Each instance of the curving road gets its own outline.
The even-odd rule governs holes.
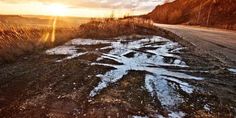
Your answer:
[[[236,67],[236,31],[225,30],[221,29],[209,28],[192,26],[178,25],[154,24],[157,26],[163,28],[176,34],[180,36],[185,40],[189,41],[190,42],[200,49],[201,49],[208,52],[220,60],[224,63],[230,66],[235,67]]]

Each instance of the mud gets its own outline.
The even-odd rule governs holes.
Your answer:
[[[15,64],[10,64],[2,65],[0,71],[0,117],[60,117],[58,118],[66,117],[128,117],[132,118],[143,117],[168,117],[172,118],[191,117],[234,117],[236,105],[236,77],[234,69],[226,67],[218,60],[205,53],[197,53],[193,48],[188,45],[181,45],[182,43],[175,42],[171,39],[167,39],[159,36],[142,36],[131,37],[127,36],[119,37],[107,40],[79,39],[75,39],[68,42],[61,46],[36,54],[21,58]]]

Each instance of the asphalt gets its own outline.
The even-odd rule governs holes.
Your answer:
[[[215,57],[228,66],[235,68],[236,66],[236,31],[227,30],[221,29],[210,28],[194,26],[178,25],[154,24],[157,26],[163,28],[176,34],[181,37],[185,40],[191,43],[201,50],[208,52],[210,54]]]

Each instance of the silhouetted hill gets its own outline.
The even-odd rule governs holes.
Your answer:
[[[197,25],[214,27],[230,29],[236,29],[236,0],[176,0],[176,1],[162,5],[158,6],[150,13],[144,16],[145,18],[149,18],[153,20],[154,20],[154,22],[170,24],[184,24]]]

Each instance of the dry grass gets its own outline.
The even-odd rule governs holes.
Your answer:
[[[156,28],[157,27],[153,26],[153,22],[149,20],[147,20],[136,18],[130,18],[126,19],[111,19],[97,20],[93,20],[88,23],[84,24],[80,26],[81,34],[82,34],[81,37],[86,38],[108,38],[120,36],[124,35],[141,34],[152,34],[153,32]]]
[[[38,50],[52,46],[66,41],[74,37],[76,37],[78,27],[60,27],[55,30],[55,36],[53,36],[53,26],[36,26],[16,25],[0,24],[0,62],[9,62],[13,61],[19,56],[33,52],[36,50]],[[55,41],[54,39],[53,37],[55,37]]]
[[[147,20],[139,19],[135,18],[123,19],[116,19],[111,18],[107,19],[100,20],[102,19],[94,20],[94,19],[87,23],[79,26],[73,26],[73,24],[68,24],[65,26],[58,26],[55,31],[55,37],[53,34],[53,25],[43,25],[45,26],[39,25],[20,25],[0,24],[0,62],[10,62],[14,61],[18,57],[39,50],[57,45],[69,40],[77,37],[86,38],[108,38],[120,36],[124,35],[141,34],[150,34],[156,33],[156,27],[153,26],[151,21]]]

